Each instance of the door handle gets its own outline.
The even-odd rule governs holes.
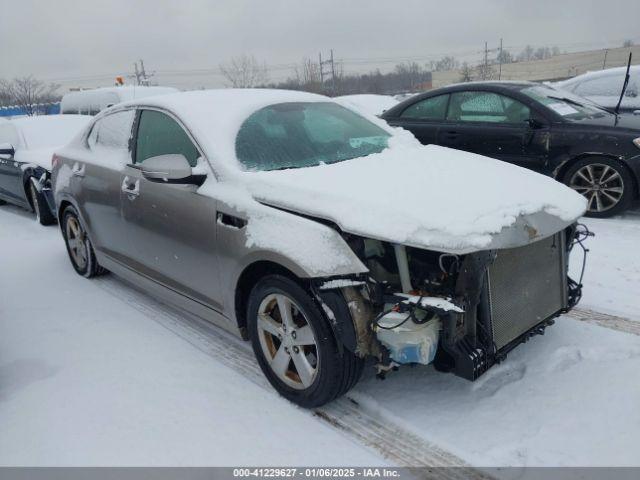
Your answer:
[[[246,220],[236,216],[219,212],[217,214],[217,223],[222,225],[236,229],[241,229],[245,227],[247,223]]]
[[[84,164],[80,165],[79,163],[75,163],[72,168],[72,174],[75,176],[80,177],[84,177],[85,175],[85,166]]]
[[[126,194],[130,200],[133,200],[140,195],[139,189],[140,183],[139,179],[131,183],[131,179],[127,176],[125,176],[122,183],[121,187],[121,191]]]

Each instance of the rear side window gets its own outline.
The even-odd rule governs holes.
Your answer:
[[[128,110],[111,114],[97,121],[94,125],[87,140],[89,147],[93,150],[102,148],[116,150],[128,150],[130,140],[132,133],[132,126],[135,114],[135,110]]]
[[[418,102],[405,109],[402,113],[400,117],[407,118],[430,120],[444,120],[446,113],[449,96],[448,94],[426,99]]]
[[[183,154],[191,166],[195,167],[200,156],[199,152],[183,128],[174,120],[166,114],[152,110],[142,110],[140,117],[137,135],[136,155],[135,162],[140,164],[149,158],[161,155],[172,154]]]
[[[447,120],[470,122],[511,123],[521,123],[530,118],[530,110],[527,106],[516,100],[506,96],[491,92],[473,91],[466,92],[457,92],[452,94],[447,115]]]

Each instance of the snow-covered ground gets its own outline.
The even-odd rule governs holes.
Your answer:
[[[609,219],[583,219],[582,221],[595,233],[595,237],[589,238],[585,244],[589,250],[584,280],[585,289],[581,307],[621,316],[640,321],[640,210],[636,209],[622,216]],[[572,267],[573,276],[577,278],[580,265],[579,258],[575,258]],[[578,257],[580,253],[577,247],[573,256]]]
[[[385,463],[382,458],[306,412],[281,399],[261,382],[230,367],[229,360],[217,359],[156,318],[162,315],[141,297],[133,307],[125,293],[131,289],[114,277],[89,281],[76,275],[69,263],[57,227],[43,228],[19,208],[0,207],[0,465],[131,465],[340,464],[365,465]],[[640,465],[637,449],[640,439],[640,337],[580,322],[564,317],[542,337],[535,337],[474,383],[433,371],[431,367],[403,368],[380,383],[369,370],[351,394],[367,412],[413,433],[477,466],[582,465]],[[636,240],[640,231],[640,216],[631,214],[614,220],[585,221],[598,236],[591,240],[583,307],[637,318],[640,263]]]
[[[242,377],[92,282],[78,276],[71,268],[57,227],[42,228],[25,212],[7,205],[0,207],[0,465],[228,465],[365,465],[385,462],[313,417],[311,413],[293,406],[273,392]]]

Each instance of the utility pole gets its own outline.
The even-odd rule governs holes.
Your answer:
[[[142,59],[140,59],[140,66],[138,66],[138,62],[134,62],[134,74],[136,81],[137,86],[149,86],[151,77],[155,74],[152,73],[148,75],[145,70],[144,64]]]
[[[333,51],[331,48],[330,58],[323,61],[321,53],[319,53],[319,63],[320,77],[322,89],[324,89],[324,84],[325,76],[331,75],[332,88],[332,92],[335,96],[336,91],[335,72],[335,67],[334,62]],[[325,71],[325,67],[327,68]]]
[[[500,41],[499,58],[499,76],[498,80],[501,80],[502,63],[503,59],[503,40],[501,37]]]
[[[332,75],[332,86],[333,94],[335,97],[336,93],[336,87],[335,70],[333,53],[333,49],[331,49],[330,54],[331,73]]]
[[[606,66],[607,57],[608,51],[608,49],[605,49],[605,53],[604,58],[602,69],[604,70]]]
[[[483,78],[481,79],[486,80],[487,75],[488,63],[488,45],[486,41],[485,42],[484,57],[484,61]]]

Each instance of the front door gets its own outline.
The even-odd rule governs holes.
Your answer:
[[[548,158],[548,128],[541,125],[532,126],[530,121],[535,113],[522,103],[510,97],[493,92],[479,91],[465,91],[451,94],[446,120],[438,132],[438,144],[487,156],[535,170],[542,170]]]
[[[216,238],[216,215],[215,200],[198,194],[196,185],[180,184],[145,179],[139,170],[128,165],[122,173],[121,191],[122,216],[126,226],[129,257],[126,262],[138,272],[165,286],[202,304],[220,311],[221,301],[218,276]],[[165,154],[183,154],[192,167],[205,160],[191,138],[178,122],[166,113],[155,110],[146,109],[139,112],[134,151],[134,166],[143,164],[146,159]]]

